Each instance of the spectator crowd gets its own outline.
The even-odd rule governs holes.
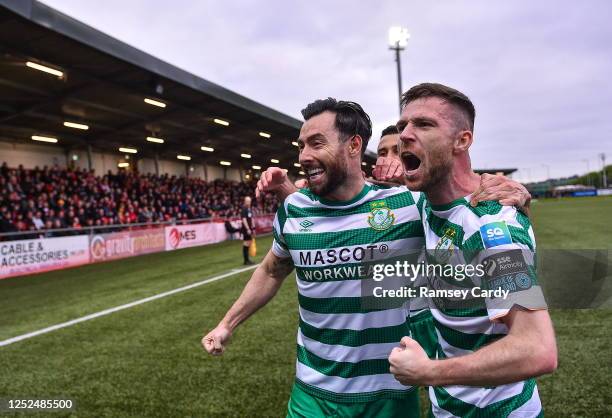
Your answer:
[[[79,229],[89,227],[172,221],[180,223],[191,219],[239,217],[244,196],[254,196],[255,183],[218,180],[208,182],[198,178],[133,173],[122,170],[115,174],[109,172],[102,176],[96,176],[94,170],[74,169],[64,169],[57,166],[29,169],[22,167],[10,168],[5,161],[0,168],[0,232],[40,231],[65,228]],[[278,203],[273,194],[267,194],[258,201],[253,202],[254,213],[275,213]]]

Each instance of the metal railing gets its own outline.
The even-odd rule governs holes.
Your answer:
[[[239,218],[209,218],[202,218],[183,220],[179,220],[173,219],[168,221],[105,225],[93,226],[86,226],[79,228],[65,228],[43,229],[23,231],[7,232],[0,233],[0,241],[8,241],[26,239],[46,238],[64,236],[89,235],[90,236],[107,232],[119,232],[127,230],[152,228],[162,226],[185,225],[200,223],[222,222],[235,220]]]

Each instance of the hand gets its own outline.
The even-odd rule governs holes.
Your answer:
[[[395,183],[404,184],[404,173],[403,166],[400,160],[395,158],[387,157],[379,157],[376,162],[376,165],[372,172],[373,177],[377,180],[384,181],[389,181]]]
[[[277,190],[283,186],[286,182],[290,182],[286,173],[284,170],[278,167],[270,167],[264,171],[261,175],[256,187],[256,197],[259,198],[261,193],[269,192],[273,192]]]
[[[202,338],[201,343],[203,347],[209,354],[217,356],[222,355],[230,341],[232,333],[227,326],[219,325]]]
[[[386,187],[396,187],[401,184],[396,183],[398,182],[388,181],[383,181],[377,180],[373,178],[366,178],[365,180],[372,184],[381,186]]]
[[[294,182],[294,186],[299,189],[307,188],[308,187],[308,183],[307,179],[299,179]]]
[[[390,371],[399,382],[404,385],[431,385],[430,379],[428,375],[432,368],[432,364],[434,361],[429,359],[425,351],[416,341],[409,337],[405,336],[400,342],[400,346],[393,349],[389,357]]]
[[[504,176],[500,175],[482,174],[480,178],[480,184],[478,189],[472,195],[470,202],[471,206],[475,206],[482,201],[499,201],[500,204],[507,206],[517,206],[523,209],[528,207],[531,199],[531,195],[523,185]]]
[[[277,198],[282,202],[291,194],[297,191],[297,188],[292,184],[284,170],[277,167],[271,167],[263,172],[257,184],[256,192],[256,196],[258,199],[262,192],[274,192]]]

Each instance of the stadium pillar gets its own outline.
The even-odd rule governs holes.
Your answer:
[[[155,172],[156,176],[159,176],[159,156],[156,152],[154,158],[155,168]]]
[[[204,178],[207,183],[208,181],[208,174],[207,165],[205,162],[203,165]]]
[[[90,144],[88,144],[87,147],[87,152],[88,170],[91,171],[92,169],[92,148]]]

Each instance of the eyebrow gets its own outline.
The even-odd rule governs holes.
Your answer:
[[[428,122],[433,124],[437,126],[438,124],[436,120],[428,117],[420,116],[422,117],[416,117],[411,120],[414,122]]]
[[[318,139],[322,139],[326,140],[326,138],[323,134],[319,133],[315,133],[305,138],[298,138],[297,141],[300,142],[307,142],[311,140]]]
[[[407,120],[409,121],[401,120],[396,123],[396,128],[401,132],[406,125],[411,122],[414,123],[420,123],[427,122],[433,124],[434,126],[438,126],[438,122],[434,119],[429,117],[423,116],[419,116],[411,118]]]

